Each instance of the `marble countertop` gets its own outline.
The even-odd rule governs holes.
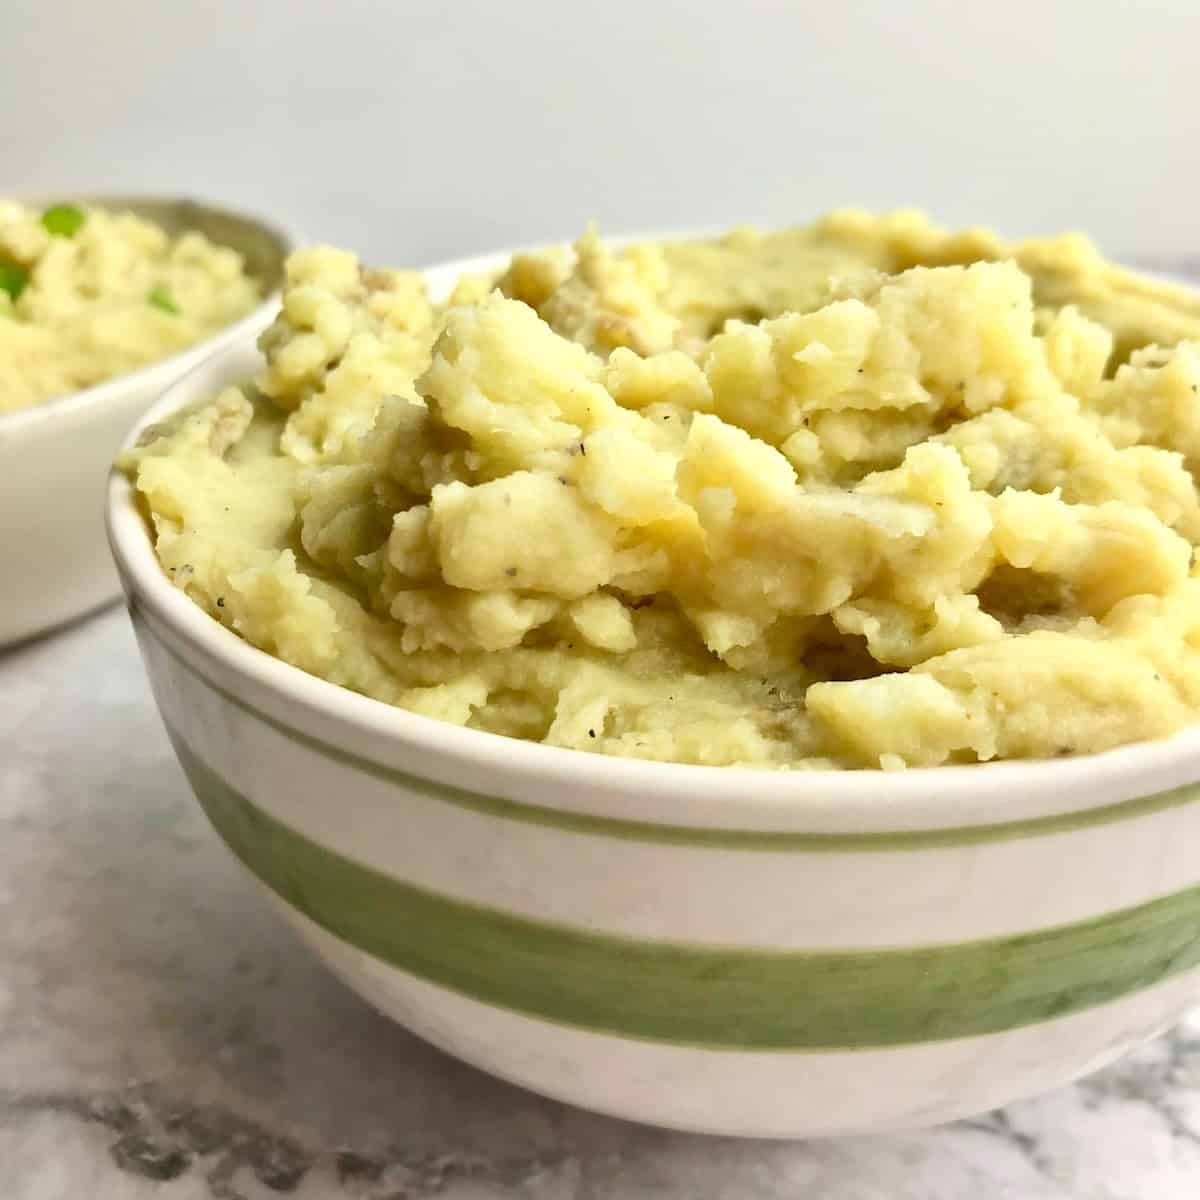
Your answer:
[[[652,1196],[696,1200],[1192,1200],[1200,1195],[1200,1012],[1173,1033],[1078,1085],[968,1122],[907,1135],[791,1143],[738,1142],[668,1134],[583,1113],[508,1087],[438,1053],[379,1016],[318,967],[268,912],[194,805],[156,715],[124,611],[118,606],[49,638],[0,655],[0,1197],[4,1200],[260,1200],[275,1197],[377,1200],[622,1200]]]

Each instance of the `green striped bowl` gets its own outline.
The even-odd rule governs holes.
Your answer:
[[[619,760],[500,738],[406,713],[316,679],[241,642],[165,579],[127,481],[111,479],[108,530],[154,693],[180,760],[214,827],[300,936],[351,988],[429,1041],[495,1074],[581,1106],[667,1126],[741,1135],[792,1136],[868,1131],[943,1122],[1053,1087],[1105,1063],[1172,1023],[1200,994],[1200,735],[1193,732],[1088,758],[898,772],[760,772]],[[257,370],[258,354],[248,342],[211,360],[173,388],[134,431]]]

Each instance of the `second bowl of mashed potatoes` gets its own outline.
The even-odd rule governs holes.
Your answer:
[[[104,541],[100,516],[104,477],[122,433],[168,385],[211,352],[268,322],[275,308],[284,260],[295,239],[268,221],[187,200],[129,196],[0,198],[0,551],[7,567],[0,579],[0,645],[44,631],[113,598],[119,590]]]
[[[38,206],[0,198],[0,415],[16,412],[83,390],[164,359],[238,322],[261,303],[275,280],[256,277],[241,251],[211,239],[176,215],[174,233],[146,212],[91,203],[51,203]]]

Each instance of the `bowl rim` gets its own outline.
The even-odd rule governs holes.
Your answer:
[[[247,314],[207,337],[164,358],[77,391],[66,393],[22,409],[0,414],[0,433],[10,437],[30,428],[53,433],[53,426],[67,425],[84,410],[110,402],[126,391],[161,392],[170,382],[185,375],[200,362],[268,322],[280,304],[281,288],[276,286]],[[166,206],[192,207],[254,226],[279,241],[284,259],[305,242],[298,230],[262,215],[180,193],[83,193],[64,190],[29,193],[3,193],[3,197],[25,205],[44,206],[51,203],[71,201],[108,208],[149,203]]]
[[[1045,760],[1020,760],[902,769],[793,769],[685,764],[611,756],[532,742],[459,726],[393,706],[311,674],[248,643],[214,619],[171,583],[159,564],[132,482],[114,468],[107,484],[106,523],[110,546],[131,601],[221,676],[234,677],[276,712],[273,721],[337,751],[344,745],[369,747],[363,757],[381,766],[412,770],[412,761],[453,762],[459,775],[487,772],[487,795],[527,801],[531,782],[553,790],[554,798],[532,806],[561,814],[634,821],[642,825],[745,831],[851,834],[1003,828],[1050,822],[1170,791],[1200,781],[1200,721],[1159,740],[1134,743],[1093,754]],[[234,382],[248,378],[263,361],[252,338],[243,336],[181,377],[135,423],[121,446],[129,449],[146,428]],[[511,250],[434,264],[423,271],[435,292],[463,273],[489,269],[508,260]],[[421,767],[420,777],[446,783],[445,772]],[[332,723],[340,727],[337,739],[312,733]],[[198,672],[220,692],[209,671]]]

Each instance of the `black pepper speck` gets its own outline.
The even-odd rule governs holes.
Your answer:
[[[369,1158],[351,1151],[342,1151],[337,1154],[336,1165],[339,1182],[344,1183],[353,1179],[365,1180],[369,1182],[377,1182],[382,1176],[385,1164],[379,1160]]]
[[[188,1169],[192,1160],[188,1152],[176,1145],[162,1145],[139,1133],[129,1133],[111,1146],[110,1153],[116,1165],[124,1171],[152,1180],[164,1182],[178,1178]]]

